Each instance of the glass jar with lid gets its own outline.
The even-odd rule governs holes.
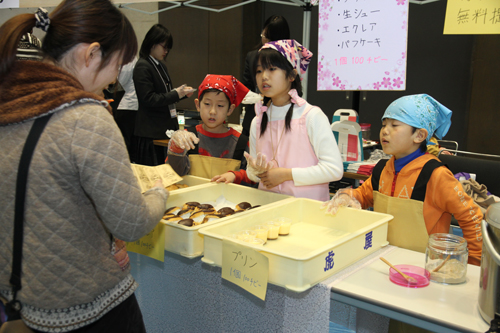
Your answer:
[[[360,123],[359,126],[360,124],[362,135],[362,139],[364,139],[366,141],[370,140],[371,134],[371,124],[369,123]]]
[[[436,282],[446,284],[456,284],[465,282],[466,278],[468,257],[467,241],[462,237],[456,235],[444,233],[436,233],[429,236],[426,252],[425,267],[430,273],[430,280]]]

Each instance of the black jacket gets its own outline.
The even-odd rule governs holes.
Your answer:
[[[159,72],[162,73],[163,79],[159,74],[151,58],[140,58],[136,64],[133,73],[133,79],[139,104],[139,110],[136,117],[135,136],[157,139],[166,139],[166,130],[176,130],[179,128],[177,118],[172,118],[170,114],[169,105],[173,105],[180,100],[177,92],[173,88],[166,66],[161,61],[160,64]],[[164,74],[161,68],[163,68],[166,74]],[[167,89],[165,87],[166,83]]]
[[[245,61],[245,65],[244,69],[243,78],[241,81],[250,91],[259,93],[256,84],[255,76],[252,74],[253,70],[252,68],[256,57],[258,53],[258,50],[254,50],[247,53]],[[255,115],[254,104],[245,105],[245,109],[246,111],[242,126],[243,128],[243,133],[248,136],[250,131],[251,123],[256,114]]]

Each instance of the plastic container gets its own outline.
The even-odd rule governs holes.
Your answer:
[[[395,265],[395,267],[405,274],[412,278],[410,281],[406,279],[394,269],[390,267],[389,273],[389,277],[392,282],[398,285],[410,288],[421,288],[429,285],[430,277],[430,273],[424,268],[412,265]]]
[[[371,124],[367,123],[360,123],[359,126],[360,124],[362,134],[362,138],[365,140],[372,140],[370,139],[371,135]]]
[[[263,225],[257,225],[252,227],[252,230],[256,233],[256,237],[262,239],[266,244],[267,240],[269,227],[267,225]]]
[[[174,184],[167,186],[166,188],[169,192],[174,191],[182,190],[190,187],[207,184],[211,182],[211,180],[206,178],[199,177],[195,176],[187,175],[182,177],[182,180]]]
[[[251,211],[257,211],[266,205],[274,203],[278,201],[291,198],[290,196],[256,189],[239,185],[219,183],[209,183],[207,184],[181,189],[171,192],[167,202],[167,207],[177,206],[182,207],[186,202],[195,201],[202,203],[214,203],[218,197],[223,196],[227,200],[235,204],[242,202],[249,202],[252,206],[261,205],[261,207],[219,219],[195,226],[189,227],[161,220],[164,224],[165,240],[165,250],[175,253],[188,258],[200,257],[203,253],[203,236],[197,232],[202,228],[222,222],[226,221],[235,215],[239,216],[244,215]],[[232,234],[243,230],[251,228],[239,228],[238,230],[234,230]]]
[[[268,228],[268,232],[267,239],[270,240],[277,240],[279,236],[280,224],[281,223],[277,223],[274,221],[270,221],[266,223],[266,224]]]
[[[222,248],[223,239],[241,230],[249,229],[253,226],[284,217],[291,219],[290,233],[286,236],[280,236],[275,240],[268,240],[266,244],[254,248],[267,257],[269,261],[269,283],[284,287],[295,292],[302,292],[351,264],[387,245],[387,233],[388,221],[392,219],[391,215],[368,211],[348,208],[343,208],[339,210],[336,216],[328,215],[321,208],[322,202],[314,200],[301,198],[291,198],[234,216],[223,222],[199,230],[200,234],[204,235],[204,256],[201,260],[209,265],[222,266]]]
[[[466,282],[468,256],[467,243],[465,239],[456,235],[444,233],[430,234],[426,252],[425,269],[430,271],[430,281],[446,284],[456,284]]]
[[[279,229],[279,236],[284,236],[288,235],[290,231],[292,219],[285,217],[281,217],[275,220],[276,225],[277,224],[279,224],[280,228]]]
[[[188,187],[192,187],[194,186],[207,184],[211,182],[211,180],[207,178],[204,178],[196,176],[188,175],[186,175],[182,177],[182,180],[175,184],[184,184],[188,186]]]
[[[235,235],[237,235],[237,239],[244,240],[247,238],[254,238],[258,235],[257,234],[255,231],[251,230],[242,230]]]

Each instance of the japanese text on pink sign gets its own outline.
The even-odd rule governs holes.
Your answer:
[[[319,0],[318,66],[317,85],[318,90],[405,90],[406,74],[406,55],[408,8],[408,0]]]

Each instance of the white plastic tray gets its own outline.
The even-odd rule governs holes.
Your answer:
[[[184,184],[189,186],[190,187],[194,186],[207,184],[211,182],[211,180],[209,179],[196,176],[188,175],[186,175],[182,177],[182,180],[175,184]]]
[[[267,256],[269,260],[269,283],[275,284],[297,292],[302,292],[347,266],[388,244],[387,239],[388,221],[392,219],[391,215],[347,208],[340,209],[336,216],[326,215],[324,210],[320,209],[322,202],[309,199],[297,199],[293,198],[264,207],[259,210],[251,211],[243,216],[235,216],[222,223],[201,229],[199,232],[205,236],[203,262],[213,265],[222,266],[222,239],[237,232],[279,217],[287,217],[292,219],[292,223],[289,236],[279,236],[277,240],[268,240],[265,245],[251,245],[241,242],[240,243],[251,247]],[[366,241],[371,233],[371,242]]]
[[[215,202],[218,197],[223,196],[229,201],[235,204],[245,201],[250,203],[252,206],[261,205],[262,206],[282,200],[290,198],[290,196],[256,189],[249,187],[234,184],[214,183],[179,189],[171,192],[167,202],[167,208],[174,206],[183,206],[186,202],[195,201],[202,203]],[[161,220],[165,225],[165,250],[176,253],[188,258],[200,257],[203,253],[203,235],[198,233],[199,229],[212,225],[223,222],[232,217],[230,216],[196,226],[189,227]],[[236,215],[243,216],[253,211],[263,208],[259,207]]]

